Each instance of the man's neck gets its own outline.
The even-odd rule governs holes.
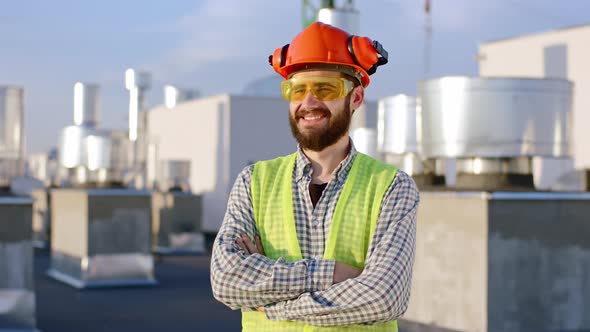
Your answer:
[[[350,148],[350,140],[348,134],[346,134],[335,143],[332,145],[327,147],[321,151],[313,151],[304,149],[303,151],[310,161],[312,165],[312,183],[320,184],[329,182],[332,177],[332,173],[340,163],[340,162],[346,158]]]

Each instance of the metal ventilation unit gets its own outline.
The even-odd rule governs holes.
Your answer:
[[[415,97],[402,94],[392,96],[380,99],[378,103],[377,148],[381,158],[385,162],[394,165],[398,167],[410,175],[420,187],[432,185],[441,181],[434,176],[434,164],[425,162],[420,154],[419,136],[420,130],[420,111],[417,105],[417,101]]]
[[[549,157],[561,157],[569,155],[569,119],[572,108],[572,83],[561,79],[488,78],[474,77],[443,77],[420,82],[419,89],[422,112],[422,152],[424,157],[439,161],[448,158],[457,158],[457,168],[456,189],[503,190],[533,190],[532,157],[536,156]]]
[[[60,137],[59,152],[60,165],[66,170],[65,186],[84,187],[123,187],[124,173],[129,166],[128,156],[130,149],[129,141],[123,132],[99,129],[99,113],[100,105],[98,85],[77,82],[74,86],[74,124],[63,129]]]
[[[74,125],[65,128],[62,133],[60,147],[60,164],[67,170],[69,183],[65,188],[52,189],[50,193],[51,225],[51,266],[47,273],[53,278],[78,288],[138,285],[152,285],[156,284],[151,247],[151,192],[126,188],[128,181],[126,173],[132,173],[129,155],[132,141],[142,143],[144,127],[138,119],[143,119],[137,111],[141,109],[143,97],[140,81],[127,72],[127,83],[131,96],[130,108],[135,111],[130,114],[130,132],[99,129],[99,86],[77,82],[74,88]],[[137,161],[142,161],[143,155],[135,155]]]
[[[190,160],[163,160],[159,162],[158,186],[158,190],[165,192],[176,192],[180,191],[185,192],[190,192],[190,176],[191,164]]]
[[[423,156],[435,160],[457,158],[457,175],[455,188],[446,187],[442,190],[421,190],[414,271],[414,276],[426,276],[412,279],[412,299],[399,330],[444,331],[536,331],[549,327],[553,330],[587,331],[590,326],[587,313],[590,306],[589,274],[590,270],[590,228],[588,223],[590,212],[590,194],[585,192],[541,191],[533,186],[532,157],[564,157],[569,155],[569,119],[572,107],[572,82],[560,79],[445,77],[421,82],[419,88],[422,110],[421,143]],[[447,312],[462,312],[461,316],[449,317]]]
[[[194,195],[190,189],[190,176],[191,164],[190,160],[162,160],[158,180],[159,191],[152,193],[152,235],[154,251],[160,254],[201,254],[205,252],[205,239],[202,233],[202,195]]]

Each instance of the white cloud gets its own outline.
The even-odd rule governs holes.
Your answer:
[[[253,79],[272,73],[266,62],[267,57],[277,48],[289,42],[301,29],[301,1],[255,0],[229,0],[219,1],[210,0],[201,2],[193,11],[160,29],[179,39],[177,46],[163,51],[144,62],[142,67],[152,71],[156,80],[195,86],[205,94],[237,91]],[[474,59],[478,42],[538,29],[539,24],[527,28],[523,25],[547,20],[541,16],[529,17],[527,22],[522,20],[522,15],[527,13],[526,9],[540,7],[534,0],[475,1],[471,0],[432,0],[431,75],[452,73],[473,74],[476,70]],[[360,34],[380,41],[390,53],[391,62],[375,76],[376,84],[369,90],[369,96],[383,96],[404,86],[406,91],[414,86],[424,70],[423,50],[426,44],[424,29],[425,16],[423,0],[357,0],[355,4],[360,13]]]
[[[484,1],[462,0],[430,0],[431,8],[430,15],[434,29],[446,32],[461,30],[479,25],[480,23],[488,18],[496,16],[502,10],[506,10],[506,6],[505,1]],[[360,8],[365,7],[370,12],[370,16],[372,20],[379,16],[387,16],[391,19],[384,21],[384,23],[398,27],[415,28],[423,28],[426,16],[424,9],[425,0],[381,0],[375,1],[358,2]],[[368,13],[364,16],[369,16]]]
[[[276,48],[288,42],[301,27],[300,8],[297,2],[290,1],[238,0],[227,0],[225,1],[207,1],[203,3],[192,13],[178,19],[172,28],[172,32],[181,35],[181,41],[179,46],[164,53],[159,58],[151,60],[146,66],[156,72],[162,79],[171,80],[180,79],[186,73],[197,73],[212,65],[222,66],[224,62],[242,62],[247,63],[257,59],[264,63],[266,58]]]

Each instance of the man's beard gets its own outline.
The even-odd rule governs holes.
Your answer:
[[[332,116],[327,108],[301,109],[294,116],[289,112],[289,121],[292,133],[302,149],[319,152],[334,144],[348,132],[350,125],[352,115],[350,111],[350,104],[347,97],[345,103],[344,110]],[[306,129],[304,133],[300,131],[297,125],[297,117],[305,116],[308,113],[319,113],[328,116],[328,126],[325,128]]]

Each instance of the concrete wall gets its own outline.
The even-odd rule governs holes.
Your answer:
[[[590,202],[586,199],[491,199],[489,206],[489,281],[488,285],[489,319],[489,331],[577,331],[590,329]]]
[[[410,305],[403,319],[404,330],[409,332],[428,331],[517,331],[522,332],[553,331],[589,331],[590,325],[590,193],[569,194],[563,193],[517,193],[437,192],[422,191],[418,216],[418,227],[416,257],[413,274]]]
[[[490,42],[481,44],[479,48],[479,72],[481,76],[533,77],[535,78],[552,77],[566,78],[574,82],[573,121],[573,152],[576,169],[590,168],[590,148],[586,143],[590,138],[590,133],[587,129],[587,125],[590,121],[590,63],[590,25],[553,31],[515,38]]]
[[[480,194],[472,194],[461,199],[461,207],[457,206],[457,197],[452,194],[422,192],[418,214],[417,241],[410,302],[409,308],[403,318],[413,328],[408,331],[422,330],[427,331],[468,331],[473,332],[486,331],[487,303],[487,203]],[[422,329],[417,329],[415,325],[421,325]],[[431,329],[425,329],[426,325]]]

